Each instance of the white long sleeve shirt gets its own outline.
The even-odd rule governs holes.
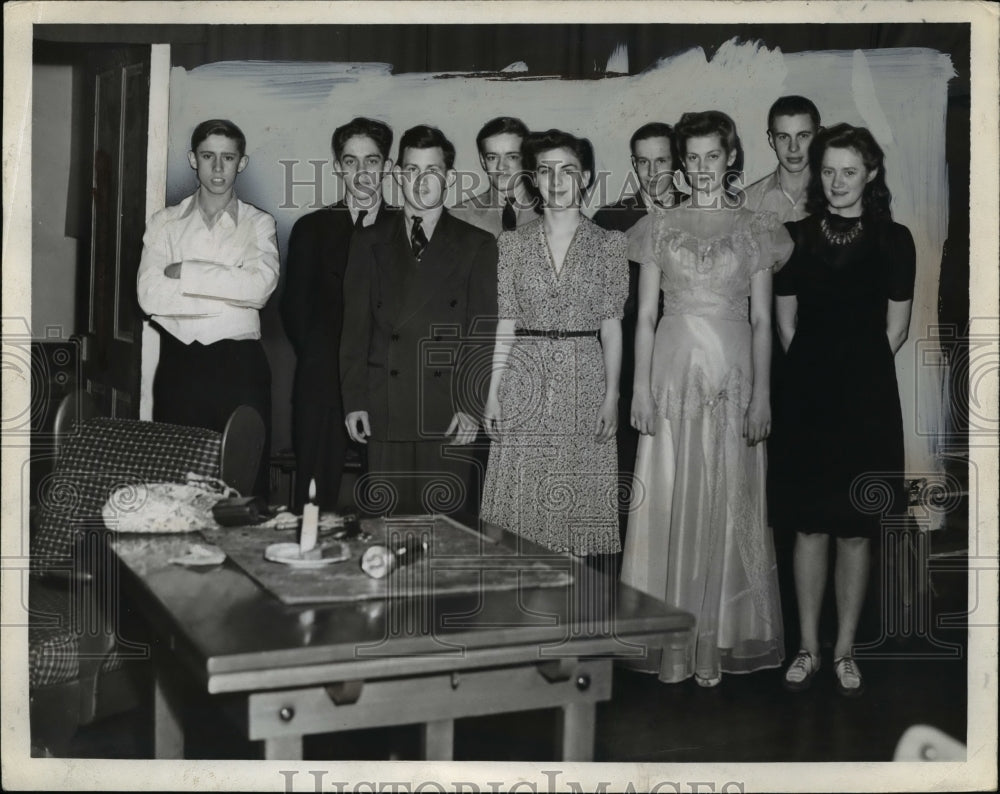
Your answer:
[[[279,267],[275,225],[271,215],[234,197],[210,227],[206,221],[195,193],[174,206],[167,207],[154,214],[147,225],[137,279],[138,303],[158,324],[186,345],[196,341],[206,345],[224,339],[260,339],[259,312],[279,282]],[[180,262],[180,279],[168,278],[164,273],[166,266]]]

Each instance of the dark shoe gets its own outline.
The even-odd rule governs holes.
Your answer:
[[[784,685],[787,690],[794,692],[804,691],[809,688],[812,679],[820,668],[820,658],[803,649],[796,654],[786,672],[784,678]]]
[[[858,697],[864,692],[864,683],[859,669],[852,656],[845,656],[834,660],[834,669],[837,680],[837,690],[846,697]]]

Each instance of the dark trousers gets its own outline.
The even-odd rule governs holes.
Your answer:
[[[363,476],[359,489],[359,509],[364,513],[376,515],[407,515],[433,513],[451,514],[464,511],[469,498],[469,485],[472,475],[475,452],[471,446],[448,445],[446,441],[389,442],[368,440],[368,473]]]
[[[316,503],[324,510],[335,510],[338,506],[338,498],[349,441],[344,424],[343,413],[339,406],[306,405],[303,400],[297,400],[294,406],[293,443],[296,458],[295,509],[299,510],[307,499],[310,480],[316,479]]]
[[[160,355],[153,386],[153,421],[208,428],[222,433],[232,412],[240,405],[249,405],[259,412],[265,424],[265,442],[254,493],[267,499],[269,488],[269,459],[271,424],[271,371],[260,340],[223,340],[207,345],[196,342],[186,345],[164,330],[159,328],[161,342]]]
[[[484,430],[480,428],[474,441],[468,448],[474,457],[465,509],[470,515],[478,517],[480,510],[486,471],[488,464],[491,445],[491,440]]]
[[[634,351],[636,320],[635,315],[627,315],[622,322],[623,342],[618,419],[618,426],[616,435],[618,462],[619,525],[621,542],[624,547],[626,531],[631,504],[631,497],[639,434],[631,425],[631,405],[633,396],[634,362]]]
[[[776,322],[773,327],[771,371],[772,419],[772,432],[767,441],[766,498],[768,521],[773,530],[780,599],[781,599],[786,652],[786,657],[791,658],[799,648],[798,608],[794,578],[794,558],[795,532],[784,529],[787,523],[783,518],[783,505],[779,495],[781,481],[789,475],[785,469],[784,406],[783,402],[786,356],[779,339]]]

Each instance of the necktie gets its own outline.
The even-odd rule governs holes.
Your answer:
[[[363,209],[358,211],[357,217],[354,224],[354,230],[360,230],[364,225],[364,220],[368,213],[368,210]]]
[[[516,214],[513,205],[513,201],[511,197],[507,197],[505,205],[502,212],[502,226],[503,230],[512,230],[516,229]]]
[[[415,258],[419,261],[422,254],[428,243],[428,240],[422,226],[422,218],[419,216],[414,216],[412,220],[412,227],[410,236],[411,248]]]

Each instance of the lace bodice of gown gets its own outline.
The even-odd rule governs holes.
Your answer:
[[[692,209],[683,208],[650,215],[638,222],[645,225],[629,236],[632,242],[629,258],[645,266],[657,266],[661,272],[661,286],[664,296],[664,314],[687,314],[737,320],[748,318],[748,299],[751,277],[762,269],[779,268],[789,258],[793,242],[775,214],[767,212],[756,213],[743,209]]]

